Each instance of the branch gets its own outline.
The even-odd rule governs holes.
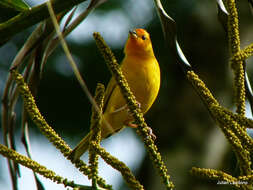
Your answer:
[[[46,168],[45,166],[41,165],[37,162],[25,156],[20,154],[13,150],[8,148],[5,146],[1,144],[0,145],[0,154],[1,154],[9,159],[13,160],[16,163],[18,163],[30,169],[46,178],[47,178],[53,181],[64,185],[65,186],[82,189],[83,190],[94,190],[94,188],[89,186],[85,186],[77,184],[76,185],[73,181],[69,181],[69,180],[58,175],[53,171]],[[102,190],[100,188],[96,190]]]
[[[72,150],[64,140],[56,133],[52,127],[48,125],[48,124],[44,118],[41,114],[29,89],[27,85],[24,81],[23,77],[19,74],[17,70],[13,69],[11,71],[12,76],[15,80],[17,84],[20,93],[22,97],[24,102],[24,106],[31,119],[36,125],[40,130],[58,150],[60,150],[63,155],[67,158]],[[84,162],[79,159],[76,162],[72,162],[84,175],[88,176],[91,172],[89,168]],[[101,178],[97,178],[97,182],[101,187],[111,189],[111,185],[106,185],[104,180]]]

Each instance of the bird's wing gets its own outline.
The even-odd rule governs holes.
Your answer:
[[[114,77],[112,77],[109,82],[107,87],[105,93],[104,103],[103,112],[106,110],[107,106],[108,103],[113,92],[117,85],[116,81],[115,81]]]

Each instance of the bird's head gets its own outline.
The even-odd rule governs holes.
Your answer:
[[[142,29],[137,29],[129,31],[129,35],[128,39],[126,43],[125,50],[124,50],[126,55],[135,55],[152,56],[154,55],[152,46],[149,33],[146,30]]]

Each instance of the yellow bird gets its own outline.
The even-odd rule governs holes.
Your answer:
[[[155,57],[152,46],[151,40],[149,34],[146,30],[142,29],[137,29],[129,32],[129,36],[124,49],[125,56],[123,60],[121,65],[121,69],[128,83],[131,90],[135,96],[140,106],[141,110],[144,114],[148,111],[157,97],[160,86],[160,70],[159,65]],[[101,135],[102,139],[106,138],[117,132],[126,126],[133,127],[137,127],[132,123],[134,120],[128,110],[125,99],[121,93],[120,89],[116,82],[114,78],[111,78],[106,90],[105,94],[103,114],[105,120],[109,123],[111,127],[102,122],[101,127]],[[75,161],[76,159],[80,158],[83,153],[88,149],[89,143],[90,133],[82,139],[82,140],[72,152],[70,158]]]

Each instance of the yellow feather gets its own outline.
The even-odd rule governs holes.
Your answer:
[[[122,62],[121,67],[122,71],[128,82],[130,88],[137,100],[140,104],[142,112],[145,113],[149,110],[156,98],[160,87],[160,70],[159,65],[154,55],[150,38],[148,33],[143,29],[137,29],[130,33],[124,49],[125,57]],[[112,78],[108,84],[105,95],[104,119],[112,126],[109,129],[102,121],[101,128],[101,135],[103,139],[121,130],[124,126],[133,121],[132,115],[131,117],[126,106],[126,102],[123,97],[118,86],[117,86],[114,78]],[[70,157],[74,160],[78,158],[88,149],[89,139],[89,133],[77,146],[72,152]]]

